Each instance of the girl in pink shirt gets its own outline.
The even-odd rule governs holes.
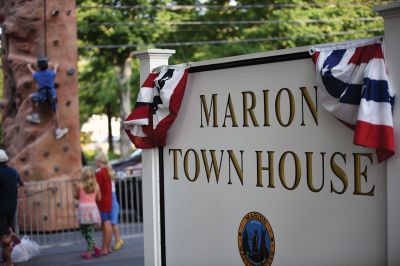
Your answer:
[[[101,223],[99,211],[95,200],[100,200],[101,198],[99,187],[96,181],[95,174],[95,170],[89,166],[84,166],[81,172],[81,180],[79,184],[74,184],[74,194],[75,198],[79,200],[78,217],[78,221],[80,225],[80,230],[87,242],[88,247],[86,252],[82,253],[81,257],[85,259],[90,259],[94,256],[100,256],[101,250],[96,247],[94,239],[94,233],[95,225]]]

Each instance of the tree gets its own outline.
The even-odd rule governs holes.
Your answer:
[[[211,0],[206,2],[202,11],[190,17],[198,23],[194,24],[176,25],[176,31],[170,33],[170,36],[164,36],[164,42],[179,42],[183,43],[189,40],[193,43],[203,42],[199,44],[194,44],[189,47],[179,47],[180,51],[172,58],[177,61],[193,61],[281,49],[321,43],[334,42],[375,36],[383,34],[383,20],[373,11],[372,6],[387,3],[387,1],[329,1],[315,0],[311,1],[295,0],[284,0],[262,1],[255,0],[239,1],[229,1]]]
[[[118,86],[111,69],[107,66],[106,62],[100,62],[105,58],[95,57],[90,61],[81,61],[80,66],[82,70],[80,77],[81,83],[79,92],[80,102],[80,113],[81,125],[88,120],[92,114],[106,114],[108,122],[108,137],[109,151],[114,153],[113,138],[111,127],[111,121],[112,117],[119,117],[119,99],[117,91]]]
[[[249,238],[247,230],[245,229],[242,234],[243,238],[242,240],[242,244],[243,250],[246,256],[250,256],[250,251],[249,242]]]
[[[89,45],[94,45],[101,44],[105,45],[120,44],[136,44],[139,49],[152,47],[152,45],[144,45],[155,36],[162,34],[165,28],[161,27],[156,29],[150,25],[143,27],[128,27],[116,24],[121,21],[144,21],[165,19],[165,11],[160,11],[151,7],[161,3],[164,1],[154,1],[150,2],[145,0],[138,1],[124,0],[113,0],[112,5],[116,7],[121,6],[134,6],[139,5],[143,7],[139,10],[134,9],[102,8],[82,8],[79,14],[79,20],[78,35],[82,44]],[[115,49],[101,49],[81,50],[82,57],[92,65],[94,71],[83,70],[87,75],[83,74],[81,81],[84,85],[87,81],[86,77],[92,75],[98,78],[94,72],[101,70],[107,72],[109,79],[112,72],[116,83],[114,87],[118,93],[118,100],[111,97],[105,97],[109,102],[110,106],[104,105],[105,110],[109,110],[111,114],[117,114],[111,105],[120,104],[119,114],[122,120],[127,117],[131,110],[132,82],[132,59],[130,55],[132,48],[122,47]],[[121,155],[124,157],[129,154],[131,144],[121,125]],[[77,1],[79,6],[99,6],[106,5],[109,1],[100,1],[83,0]],[[109,90],[101,80],[102,90]],[[85,105],[90,108],[93,106],[83,99]],[[94,105],[102,105],[104,101],[99,101]],[[100,66],[97,61],[98,59],[105,66]]]

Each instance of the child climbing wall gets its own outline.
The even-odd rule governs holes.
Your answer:
[[[34,111],[26,116],[27,121],[32,123],[39,124],[40,123],[40,119],[38,107],[38,104],[49,102],[51,110],[55,113],[56,119],[56,123],[55,136],[57,140],[60,139],[68,133],[68,128],[60,128],[60,124],[59,117],[57,110],[57,100],[56,91],[55,87],[54,82],[58,68],[58,64],[54,64],[54,70],[49,67],[48,59],[45,57],[39,57],[37,60],[37,67],[39,68],[39,72],[34,70],[31,64],[26,64],[32,75],[36,81],[38,86],[38,91],[32,94],[31,98],[33,105],[33,109]]]

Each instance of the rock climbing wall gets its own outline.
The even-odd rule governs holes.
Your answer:
[[[77,86],[77,38],[75,1],[57,0],[0,0],[0,22],[2,26],[2,61],[4,76],[3,98],[0,105],[2,117],[2,125],[3,129],[2,144],[10,156],[10,164],[17,169],[25,181],[40,182],[51,180],[68,180],[79,177],[81,166],[79,108]],[[50,63],[59,63],[56,81],[60,126],[69,128],[68,134],[59,140],[55,139],[56,116],[45,103],[39,107],[40,111],[41,123],[33,124],[26,121],[26,115],[32,112],[32,104],[29,96],[38,89],[37,85],[27,67],[27,62],[35,66],[37,57],[47,55]],[[61,202],[62,196],[71,192],[60,186],[55,193],[46,193],[59,201],[48,209],[48,213],[55,213],[54,208],[65,208],[74,204],[72,199],[64,199],[68,202]],[[50,224],[58,230],[58,224],[65,224],[65,220],[60,223],[56,217],[51,220],[47,219],[43,226],[45,230]],[[40,191],[26,191],[27,194],[40,194]],[[29,207],[39,208],[36,203]],[[67,213],[68,218],[61,219],[74,219]],[[44,198],[45,202],[53,200]]]

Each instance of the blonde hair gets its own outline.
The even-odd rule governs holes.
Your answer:
[[[81,171],[81,181],[83,188],[83,190],[87,193],[92,193],[96,192],[97,184],[97,182],[95,176],[95,171],[93,167],[89,166],[84,166]]]
[[[115,173],[108,161],[107,155],[105,153],[101,152],[99,152],[95,157],[95,159],[96,163],[97,163],[103,167],[106,167],[111,180],[114,180],[115,178]]]

